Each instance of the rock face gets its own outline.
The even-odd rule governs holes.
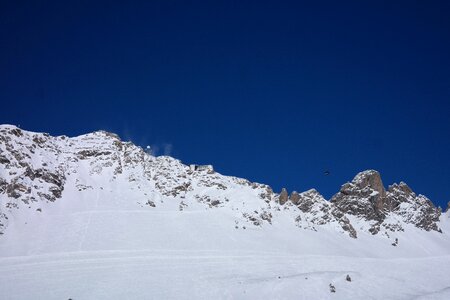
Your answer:
[[[316,225],[335,224],[341,228],[345,232],[347,232],[350,237],[354,238],[358,237],[356,231],[351,224],[349,220],[342,211],[340,211],[334,206],[330,202],[326,201],[320,193],[314,189],[298,194],[297,206],[303,214],[301,214],[296,218],[297,226],[304,228],[310,228],[314,230]]]
[[[426,197],[422,195],[417,195],[403,182],[389,186],[388,193],[388,201],[390,212],[395,214],[401,216],[404,222],[411,224],[428,231],[433,230],[439,231],[438,225],[439,219],[441,213],[439,209],[435,207],[431,201]]]
[[[369,220],[382,221],[385,215],[384,209],[386,201],[386,192],[379,173],[374,170],[370,170],[358,173],[352,181],[343,185],[338,193],[332,197],[331,202],[333,203],[342,211],[353,215],[362,216]]]
[[[320,210],[323,210],[322,206],[326,205],[328,203],[324,198],[318,191],[314,189],[310,189],[310,190],[300,193],[298,197],[297,205],[300,210],[304,212],[310,212],[319,207]]]
[[[361,219],[372,221],[369,231],[373,234],[378,233],[382,227],[398,230],[404,229],[398,224],[386,223],[385,221],[389,215],[394,214],[402,218],[405,223],[412,224],[427,231],[432,230],[440,231],[436,223],[439,221],[440,212],[432,203],[429,199],[421,195],[418,196],[403,182],[389,186],[386,192],[379,173],[373,170],[369,170],[357,174],[352,181],[343,185],[341,189],[330,201],[341,211],[347,214],[355,216]]]
[[[298,204],[299,199],[300,201],[300,196],[298,192],[294,191],[293,191],[289,197],[289,200],[294,204]]]
[[[317,231],[327,227],[357,239],[358,234],[402,231],[410,225],[419,229],[440,231],[439,226],[440,212],[429,199],[422,195],[416,195],[405,183],[393,184],[386,191],[378,171],[370,170],[357,174],[353,180],[343,185],[329,202],[317,191],[313,189],[301,193],[293,192],[289,195],[284,187],[279,194],[274,193],[270,186],[235,177],[221,175],[217,172],[195,171],[180,161],[168,156],[154,157],[132,143],[122,141],[117,135],[103,131],[99,131],[73,138],[63,136],[53,137],[47,134],[30,132],[8,125],[0,125],[0,235],[4,232],[17,210],[27,210],[31,214],[45,214],[45,205],[52,205],[57,201],[75,201],[87,193],[98,193],[103,187],[96,186],[97,180],[107,181],[110,186],[120,185],[140,199],[138,205],[154,210],[168,202],[179,211],[187,211],[194,207],[205,209],[229,209],[237,216],[232,227],[239,229],[255,226],[270,226],[275,218],[292,218],[291,224],[304,229]],[[69,200],[64,196],[68,191],[71,196]]]
[[[279,198],[279,203],[280,205],[284,205],[288,200],[288,193],[286,189],[284,187],[280,193]]]

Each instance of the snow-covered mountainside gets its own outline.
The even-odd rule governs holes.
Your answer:
[[[154,157],[132,143],[122,141],[116,134],[100,131],[72,138],[25,131],[10,125],[0,125],[0,270],[0,299],[27,299],[32,295],[47,299],[152,298],[302,298],[306,299],[329,298],[345,299],[366,297],[379,298],[445,297],[449,295],[450,284],[444,280],[450,266],[450,221],[448,212],[443,214],[426,196],[416,194],[403,182],[384,188],[379,172],[370,170],[359,173],[327,202],[315,189],[300,193],[283,190],[276,194],[268,185],[251,182],[245,179],[221,175],[208,166],[189,166],[169,156]],[[423,272],[431,272],[431,278],[422,278]]]

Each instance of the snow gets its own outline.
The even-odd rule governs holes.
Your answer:
[[[381,259],[332,256],[285,255],[281,253],[260,252],[184,251],[95,251],[21,257],[13,257],[1,260],[0,285],[3,299],[204,299],[415,299],[449,299],[448,267],[450,263],[450,256],[408,259]],[[328,287],[331,282],[336,288],[336,293],[331,294]],[[351,282],[344,280],[348,274],[351,278]]]
[[[259,195],[267,192],[267,186],[248,182],[244,179],[206,172],[189,172],[189,168],[171,157],[153,157],[131,143],[121,143],[121,152],[117,150],[117,137],[101,131],[74,138],[52,138],[22,130],[24,135],[13,140],[14,147],[29,155],[33,169],[47,168],[55,172],[62,170],[66,173],[63,195],[55,201],[15,201],[0,193],[0,208],[8,217],[8,223],[0,240],[0,299],[280,299],[450,299],[448,273],[450,266],[450,214],[442,214],[439,225],[443,233],[422,230],[392,214],[387,220],[391,224],[401,223],[404,231],[391,231],[374,235],[368,233],[369,223],[354,216],[347,216],[358,231],[358,239],[350,238],[335,222],[319,225],[310,222],[323,214],[321,207],[331,205],[317,194],[311,214],[301,211],[289,202],[282,206]],[[51,185],[45,182],[23,178],[24,184],[37,186],[36,191],[46,191]],[[46,139],[45,147],[33,149],[31,140],[35,135]],[[9,181],[16,177],[0,163],[0,176]],[[107,153],[80,159],[77,153],[87,150]],[[261,218],[262,213],[271,213],[270,222]],[[17,203],[17,208],[8,209],[5,203]],[[336,286],[336,293],[330,293],[329,284]],[[11,130],[15,128],[1,125],[0,129]],[[0,149],[6,153],[6,146],[2,143]],[[256,226],[250,218],[254,218],[260,223]],[[301,222],[294,221],[300,215]],[[398,246],[392,245],[397,238]]]

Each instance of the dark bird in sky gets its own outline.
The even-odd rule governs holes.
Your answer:
[[[330,176],[330,171],[326,170],[324,173],[324,175],[328,176],[329,174]]]

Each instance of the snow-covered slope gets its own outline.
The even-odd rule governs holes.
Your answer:
[[[117,135],[100,131],[72,138],[29,132],[10,125],[0,125],[0,248],[0,299],[28,299],[32,294],[44,299],[155,298],[268,298],[341,298],[405,298],[424,295],[440,297],[448,294],[450,284],[443,279],[450,266],[450,221],[448,213],[441,214],[425,196],[417,195],[404,183],[394,184],[386,191],[377,172],[372,170],[361,172],[328,202],[315,190],[275,194],[269,186],[234,177],[221,175],[210,168],[192,168],[171,157],[165,156],[154,157],[131,143],[121,141]],[[432,278],[422,278],[423,272],[432,272]],[[335,285],[336,292],[331,293],[329,284]],[[348,274],[353,281],[345,280]]]

